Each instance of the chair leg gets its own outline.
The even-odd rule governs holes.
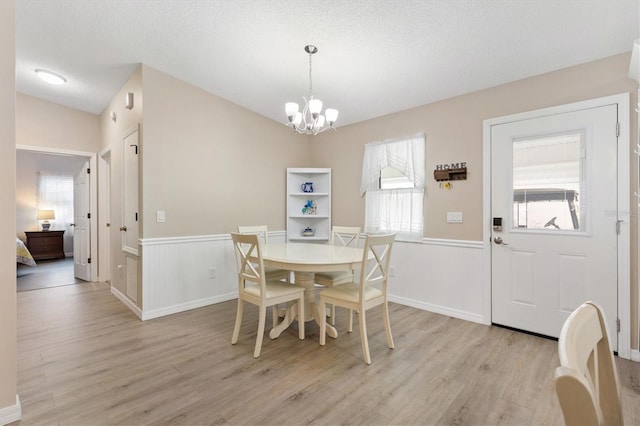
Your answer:
[[[388,347],[392,349],[394,348],[394,344],[390,328],[389,311],[387,302],[385,301],[383,305],[383,318],[386,335],[388,346]]]
[[[325,345],[326,339],[326,315],[320,315],[320,333],[319,344],[321,345]],[[326,312],[326,307],[324,299],[323,299],[321,295],[320,299],[320,303],[319,310],[322,313]]]
[[[243,300],[240,298],[238,298],[238,304],[237,311],[236,320],[232,336],[231,344],[236,344],[238,340],[242,319],[243,313]]]
[[[276,327],[278,323],[279,315],[278,305],[273,305],[272,308],[272,326],[275,327]]]
[[[335,305],[331,305],[330,310],[331,325],[335,326],[335,318],[336,312]]]
[[[304,292],[297,303],[298,303],[298,318],[299,338],[300,340],[304,340],[305,336],[305,323],[304,314],[305,316],[304,309]]]
[[[259,323],[254,352],[254,358],[259,357],[261,350],[262,343],[264,335],[266,319],[266,307],[262,305],[259,308]]]
[[[353,330],[353,315],[354,311],[351,309],[349,309],[348,312],[348,323],[347,330],[350,334]]]
[[[364,361],[367,365],[371,364],[371,359],[369,349],[367,333],[365,314],[365,312],[362,308],[359,314],[359,319],[361,340],[364,359]]]

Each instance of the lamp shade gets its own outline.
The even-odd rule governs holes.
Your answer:
[[[628,77],[640,82],[640,39],[634,41],[631,59],[630,63]]]
[[[55,219],[55,211],[53,210],[38,210],[37,220],[51,220]]]

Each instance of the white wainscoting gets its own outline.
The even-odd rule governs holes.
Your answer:
[[[398,241],[394,243],[390,266],[393,266],[394,276],[390,277],[388,291],[390,301],[417,308],[453,317],[483,324],[490,324],[490,313],[483,312],[482,257],[482,242],[474,241],[431,239],[424,239],[418,243]]]
[[[235,274],[235,260],[229,234],[175,238],[141,239],[142,255],[142,310],[136,313],[143,321],[237,298],[237,286]],[[407,242],[397,241],[394,245],[391,262],[394,272],[389,284],[389,299],[394,302],[413,307],[483,324],[490,324],[490,313],[483,312],[482,265],[482,243],[478,241],[424,239],[420,242]],[[269,232],[269,242],[284,242],[286,235],[284,231]],[[210,268],[215,268],[215,278],[210,278]]]
[[[0,425],[6,425],[20,420],[22,415],[21,410],[21,405],[20,400],[18,395],[16,395],[16,405],[0,408]]]

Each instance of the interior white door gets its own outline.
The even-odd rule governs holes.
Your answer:
[[[138,299],[138,282],[137,278],[138,258],[138,246],[139,230],[138,226],[139,188],[139,132],[137,127],[123,137],[123,201],[122,199],[123,213],[122,217],[123,225],[121,228],[122,234],[122,248],[125,260],[125,293],[132,300],[137,303]]]
[[[617,228],[617,129],[618,115],[616,104],[491,126],[491,207],[493,219],[492,244],[492,322],[557,338],[562,326],[569,314],[584,301],[590,300],[599,304],[605,312],[613,347],[617,349]]]
[[[91,281],[91,256],[90,233],[90,186],[89,161],[86,161],[74,178],[74,225],[73,230],[74,252],[74,273],[75,277],[86,281]]]
[[[98,174],[99,184],[98,193],[99,197],[98,204],[99,211],[98,214],[99,225],[98,229],[99,247],[98,277],[100,282],[111,281],[111,230],[110,226],[111,218],[111,151],[109,150],[99,156],[98,161]]]

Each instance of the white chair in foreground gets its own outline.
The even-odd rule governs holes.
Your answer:
[[[600,307],[592,302],[586,302],[576,309],[564,323],[558,342],[558,350],[561,366],[555,370],[554,379],[557,394],[566,425],[623,425],[620,389],[614,357],[610,346],[604,314]]]
[[[266,281],[262,255],[261,242],[256,234],[245,235],[237,233],[231,233],[234,249],[236,255],[238,286],[238,305],[236,319],[231,343],[236,344],[238,340],[243,313],[244,301],[259,306],[259,322],[254,353],[256,359],[260,354],[265,328],[267,307],[276,305],[280,303],[296,302],[298,306],[298,318],[304,318],[304,288],[285,282],[276,280]],[[299,339],[304,339],[304,320],[298,320]]]
[[[365,242],[359,282],[352,282],[320,290],[320,312],[325,312],[327,303],[358,311],[359,315],[360,335],[364,360],[366,364],[371,364],[366,325],[366,310],[382,304],[383,319],[388,347],[394,349],[394,344],[390,328],[387,298],[387,286],[390,257],[395,234],[385,235],[368,235]],[[326,340],[326,318],[323,314],[320,325],[320,345],[324,345]]]
[[[360,227],[332,226],[330,244],[343,246],[358,247],[360,231]],[[331,287],[346,283],[354,282],[354,271],[330,271],[328,272],[319,272],[315,274],[315,283],[327,287]],[[330,315],[332,325],[335,325],[335,306],[332,304]],[[353,311],[349,311],[349,319],[351,325],[352,319]],[[351,330],[352,325],[348,326]]]

